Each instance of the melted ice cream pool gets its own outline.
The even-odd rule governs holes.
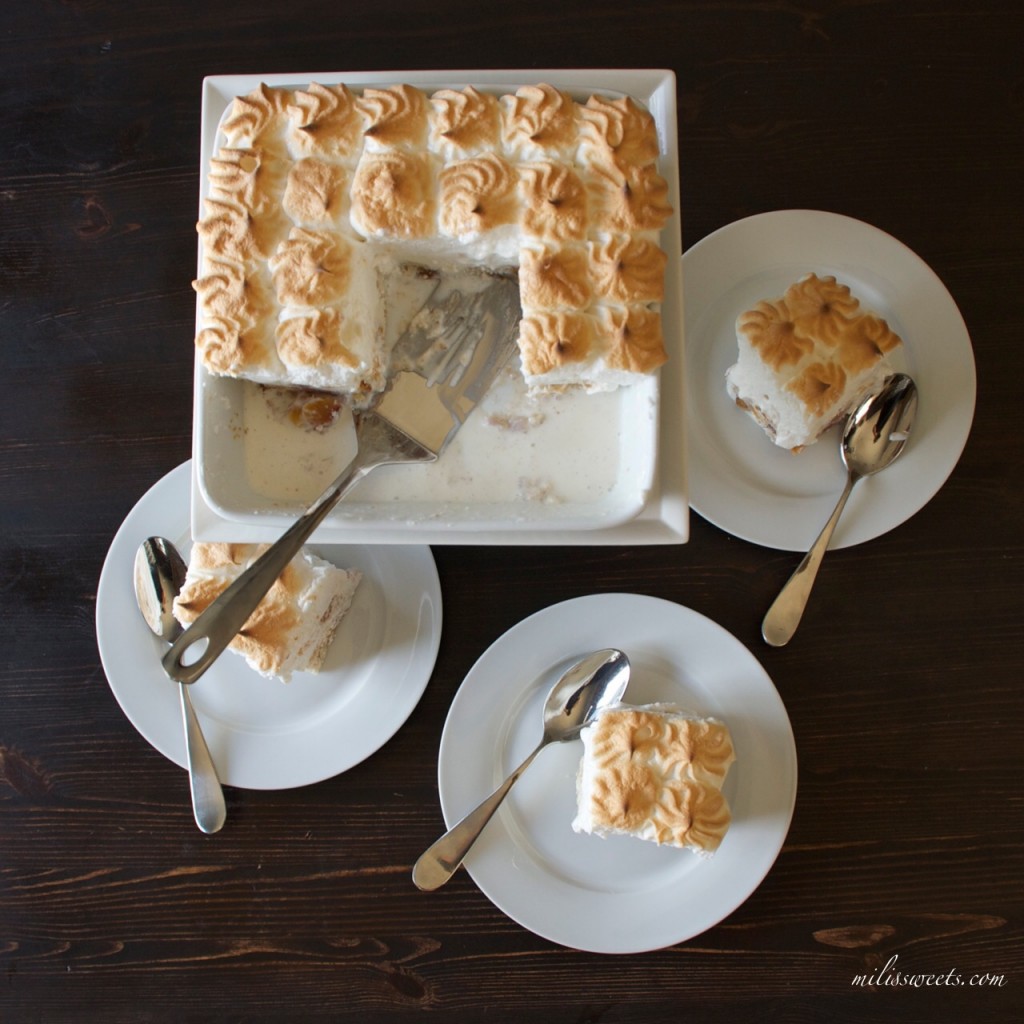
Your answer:
[[[344,502],[394,507],[377,510],[385,517],[401,514],[396,510],[408,502],[440,505],[565,505],[600,506],[604,501],[614,513],[616,489],[621,487],[624,428],[627,441],[634,430],[623,418],[635,419],[637,402],[623,401],[624,390],[602,393],[529,394],[515,359],[497,380],[439,459],[433,463],[379,467],[361,481]],[[247,482],[254,492],[272,501],[306,505],[315,499],[349,464],[356,448],[352,414],[344,407],[328,424],[317,429],[295,423],[286,395],[256,384],[245,383],[242,422]],[[400,311],[389,318],[388,332],[395,340],[435,287],[437,282],[402,273],[389,280],[388,309]]]

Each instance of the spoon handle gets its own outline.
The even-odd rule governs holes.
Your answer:
[[[175,640],[162,659],[164,670],[173,679],[182,683],[193,683],[211,666],[241,629],[280,575],[334,506],[372,469],[396,458],[395,449],[386,436],[360,431],[357,452],[347,468],[279,538],[246,570],[223,591]],[[185,657],[192,650],[196,656],[186,662]]]
[[[179,688],[184,726],[186,753],[195,821],[201,831],[208,834],[217,833],[226,821],[226,804],[222,787],[185,684],[179,684]]]
[[[823,558],[837,524],[852,490],[860,477],[851,471],[847,475],[846,484],[834,510],[818,536],[774,601],[765,616],[762,625],[762,636],[769,645],[776,647],[784,646],[794,635],[801,619]]]
[[[414,866],[412,876],[417,887],[425,891],[433,891],[445,884],[456,871],[514,784],[546,744],[546,739],[515,769],[495,791],[429,847],[419,858]]]

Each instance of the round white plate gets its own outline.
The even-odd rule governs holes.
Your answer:
[[[358,568],[364,574],[352,605],[341,624],[319,674],[297,673],[288,685],[250,670],[243,658],[228,650],[189,691],[222,782],[233,787],[264,790],[294,788],[337,775],[368,757],[392,737],[418,703],[434,667],[440,639],[442,611],[439,579],[429,546],[368,547],[309,544],[311,550],[343,568]],[[112,691],[130,721],[148,742],[180,767],[186,763],[178,687],[164,673],[159,660],[166,648],[147,628],[135,603],[132,568],[137,547],[149,535],[163,535],[175,543],[187,559],[191,544],[188,520],[191,464],[187,461],[155,484],[136,505],[114,537],[101,574],[97,597],[97,634],[101,659]]]
[[[832,511],[846,479],[839,452],[839,426],[797,456],[774,445],[748,415],[738,409],[725,392],[724,374],[736,358],[735,320],[738,313],[762,299],[782,294],[790,283],[809,271],[837,276],[869,307],[881,314],[905,341],[892,363],[914,377],[920,392],[919,413],[910,442],[894,467],[857,485],[834,535],[831,548],[851,546],[879,536],[908,519],[931,499],[955,467],[969,434],[975,405],[976,375],[970,339],[958,307],[934,272],[912,251],[891,236],[856,219],[812,210],[785,210],[749,217],[721,228],[689,249],[683,259],[686,322],[688,467],[691,507],[706,519],[732,535],[772,548],[804,552],[809,547]]]
[[[724,787],[734,820],[719,850],[711,858],[626,837],[602,838],[574,833],[576,775],[583,747],[579,741],[547,746],[519,780],[466,859],[465,866],[483,893],[505,914],[538,935],[571,948],[606,953],[629,953],[665,947],[695,936],[725,918],[748,898],[771,868],[787,834],[795,802],[797,771],[794,739],[785,708],[773,684],[753,655],[726,631],[703,616],[672,602],[632,594],[605,594],[574,599],[542,610],[513,627],[490,647],[470,670],[452,704],[441,739],[438,779],[443,815],[449,826],[474,807],[540,742],[543,700],[564,669],[593,650],[616,646],[628,655],[633,670],[623,701],[632,704],[671,701],[693,712],[718,717],[730,727],[737,755]]]

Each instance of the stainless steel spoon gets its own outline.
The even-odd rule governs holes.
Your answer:
[[[793,636],[799,624],[824,554],[854,485],[861,479],[874,474],[887,467],[904,449],[914,422],[918,401],[916,385],[908,375],[897,373],[888,377],[879,391],[867,397],[849,417],[841,442],[841,455],[848,472],[846,485],[832,514],[819,535],[767,612],[762,625],[762,636],[768,644],[777,647],[784,646]]]
[[[187,567],[173,544],[161,537],[149,537],[137,550],[134,566],[134,583],[137,602],[143,617],[150,628],[160,639],[170,643],[181,633],[181,627],[172,614],[173,601],[184,582]],[[209,834],[219,831],[226,820],[226,804],[221,784],[185,684],[178,682],[184,726],[185,745],[194,817],[199,830]]]
[[[514,784],[543,748],[553,742],[575,739],[596,712],[619,701],[629,680],[630,665],[626,654],[614,649],[605,649],[585,657],[565,672],[546,698],[543,713],[543,736],[539,744],[490,796],[435,842],[420,856],[413,869],[413,881],[422,890],[432,891],[443,885],[455,872]]]

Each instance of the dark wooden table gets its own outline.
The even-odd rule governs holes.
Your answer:
[[[0,1021],[7,1022],[274,1021],[401,1021],[420,1011],[442,1021],[1016,1021],[1024,1015],[1024,691],[1021,610],[1021,446],[1024,127],[1024,8],[1016,0],[792,3],[369,2],[289,4],[44,0],[5,4],[0,29],[0,333],[3,349],[0,458]],[[147,745],[114,702],[98,657],[94,626],[97,577],[115,529],[146,488],[190,455],[200,90],[204,74],[556,66],[673,68],[677,74],[684,247],[747,214],[802,206],[863,219],[904,241],[935,269],[964,313],[980,379],[974,427],[961,461],[940,493],[907,523],[866,546],[834,552],[796,642],[774,651],[759,641],[760,616],[794,564],[793,556],[734,539],[694,515],[686,546],[605,548],[435,547],[447,620],[435,671],[422,701],[393,741],[347,774],[284,793],[229,790],[229,825],[213,839],[193,828],[182,772]],[[497,912],[464,871],[439,895],[420,894],[409,881],[411,862],[440,829],[435,760],[448,705],[471,664],[499,635],[529,614],[561,599],[610,590],[659,595],[713,618],[750,647],[776,682],[794,726],[801,782],[791,831],[771,874],[745,904],[703,936],[662,951],[616,958],[567,950],[535,936]],[[943,984],[855,986],[854,979],[896,958],[904,974],[942,976]]]

